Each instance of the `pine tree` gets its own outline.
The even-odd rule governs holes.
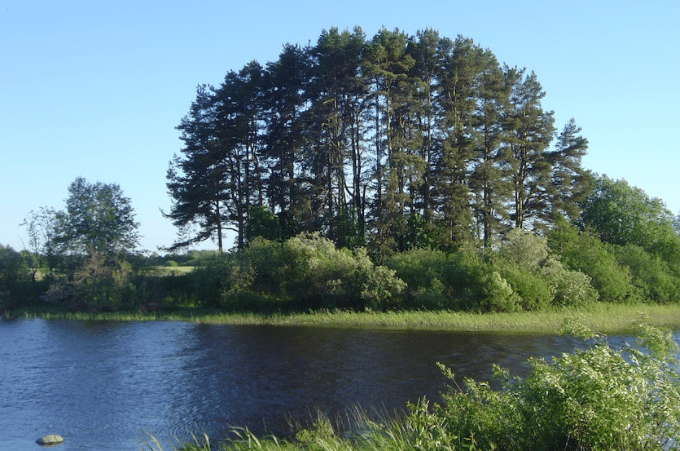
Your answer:
[[[504,122],[506,131],[507,149],[510,153],[513,172],[512,180],[513,190],[513,198],[510,210],[510,217],[515,228],[524,228],[529,220],[535,219],[533,227],[539,227],[541,219],[545,218],[546,212],[550,210],[550,199],[548,187],[550,183],[551,161],[547,154],[547,149],[552,139],[554,130],[553,112],[543,112],[541,101],[545,94],[534,72],[525,76],[525,69],[510,68],[506,66],[505,72],[507,85],[511,88],[510,101]]]
[[[579,135],[581,128],[577,126],[573,117],[565,126],[557,138],[555,150],[549,153],[548,157],[552,167],[550,185],[550,217],[545,219],[552,219],[557,214],[563,215],[575,221],[580,215],[579,203],[585,199],[590,192],[593,184],[593,178],[581,165],[582,157],[586,155],[588,144],[587,139]]]
[[[169,166],[167,174],[167,188],[173,202],[169,213],[163,213],[180,231],[177,241],[167,249],[173,251],[212,238],[216,238],[219,251],[223,250],[223,240],[225,209],[229,199],[229,182],[228,171],[220,157],[220,145],[215,129],[216,125],[214,97],[210,87],[206,85],[198,85],[196,99],[192,104],[189,114],[183,118],[177,129],[181,131],[181,139],[185,145],[181,151],[183,156],[175,155]],[[197,232],[192,226],[198,226]]]

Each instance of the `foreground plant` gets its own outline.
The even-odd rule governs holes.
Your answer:
[[[530,359],[531,371],[525,379],[510,378],[507,371],[495,367],[495,375],[502,381],[502,390],[492,390],[488,383],[465,380],[463,391],[451,390],[443,395],[443,404],[430,407],[425,400],[412,407],[411,422],[420,449],[464,449],[473,445],[477,449],[522,450],[680,450],[680,378],[676,353],[679,349],[669,333],[642,324],[639,330],[636,346],[628,345],[619,350],[612,349],[604,338],[589,334],[594,343],[589,349],[554,357],[551,364],[542,359]],[[584,333],[584,329],[570,325],[570,331]],[[454,378],[450,370],[444,368],[449,377]]]

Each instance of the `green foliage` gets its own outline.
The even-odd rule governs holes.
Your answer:
[[[622,246],[629,244],[637,245],[649,252],[659,255],[667,261],[676,263],[680,257],[680,238],[675,231],[673,225],[674,216],[666,207],[662,200],[650,197],[642,190],[636,187],[632,187],[624,180],[613,180],[605,176],[596,179],[595,189],[581,204],[582,211],[580,220],[582,227],[593,229],[604,242]]]
[[[245,230],[245,238],[247,243],[252,242],[255,238],[260,237],[270,241],[280,242],[282,239],[282,230],[279,220],[268,207],[249,207],[249,218]]]
[[[584,232],[579,232],[577,228],[570,225],[563,219],[558,219],[556,227],[549,232],[548,236],[550,249],[557,255],[561,256],[561,262],[567,269],[581,272],[591,278],[593,287],[597,289],[600,301],[607,302],[624,302],[635,300],[634,286],[630,283],[632,279],[629,269],[618,262],[615,256],[611,254],[606,246],[596,237]]]
[[[501,391],[492,390],[488,383],[466,380],[462,391],[452,389],[443,395],[443,404],[431,406],[425,400],[411,407],[410,423],[417,434],[414,439],[422,446],[418,449],[465,449],[463,445],[473,443],[479,449],[520,450],[554,450],[558,449],[581,450],[645,450],[678,449],[680,436],[680,379],[676,357],[677,347],[670,334],[643,325],[639,334],[638,347],[626,346],[620,350],[611,349],[604,341],[596,342],[591,348],[552,358],[552,364],[540,359],[530,359],[531,370],[525,379],[511,379],[506,371],[496,367],[495,374],[502,384]]]
[[[381,29],[370,38],[358,26],[352,30],[325,29],[313,45],[284,45],[278,59],[263,66],[254,61],[227,73],[221,86],[198,85],[195,100],[177,128],[184,145],[180,155],[174,157],[167,173],[167,187],[174,204],[166,215],[183,233],[172,249],[213,238],[221,251],[223,231],[235,230],[238,249],[256,236],[282,241],[303,232],[320,232],[341,246],[353,249],[367,245],[380,257],[418,247],[458,248],[477,235],[487,244],[511,222],[521,228],[525,222],[544,225],[555,211],[576,215],[576,203],[588,191],[580,161],[588,145],[572,119],[549,151],[554,135],[553,112],[541,108],[545,93],[534,72],[501,64],[492,52],[461,36],[451,40],[428,28],[411,36],[400,30]],[[252,205],[270,209],[278,217],[282,235],[259,222]]]
[[[445,269],[448,264],[448,256],[442,251],[426,249],[414,249],[409,251],[396,254],[385,260],[385,265],[395,271],[396,276],[405,282],[408,289],[408,302],[410,306],[419,307],[427,309],[452,308],[452,303],[447,297],[444,281]]]
[[[246,307],[241,303],[250,303],[257,296],[245,296],[252,286],[254,270],[245,264],[234,254],[213,253],[202,257],[198,265],[190,275],[196,295],[202,305],[209,307],[226,307],[230,301],[233,307]]]
[[[66,210],[55,212],[55,219],[56,223],[53,240],[62,252],[73,253],[83,255],[92,251],[109,254],[113,253],[133,250],[137,245],[138,236],[137,229],[139,224],[134,221],[134,212],[129,198],[124,197],[123,193],[118,184],[89,183],[83,177],[78,177],[68,188],[69,196],[66,200]]]
[[[552,302],[554,295],[550,281],[541,273],[537,271],[529,271],[518,265],[504,263],[499,269],[499,274],[506,282],[510,287],[515,296],[509,295],[505,297],[512,300],[515,305],[508,304],[509,311],[522,310],[538,310],[548,307]]]
[[[9,246],[4,246],[0,243],[0,307],[12,301],[16,301],[19,286],[22,279],[27,270],[21,255]]]
[[[333,242],[316,234],[292,237],[281,244],[257,238],[239,253],[218,255],[206,260],[193,273],[199,298],[209,300],[216,306],[233,307],[244,307],[244,300],[259,299],[260,309],[266,304],[272,307],[288,309],[349,308],[361,310],[366,309],[383,309],[398,306],[400,295],[406,285],[390,269],[374,265],[363,248],[352,250],[336,249]]]
[[[545,263],[540,270],[541,274],[547,279],[550,284],[552,295],[552,299],[551,304],[557,306],[579,306],[588,304],[597,301],[598,297],[598,292],[591,284],[591,278],[587,275],[580,271],[570,270],[564,267],[561,262],[553,258],[549,258]]]
[[[548,250],[547,239],[515,227],[506,236],[506,240],[501,244],[500,256],[508,260],[523,270],[530,272],[535,272],[548,256]]]
[[[361,247],[365,247],[366,245],[364,226],[362,225],[354,208],[344,209],[339,218],[337,218],[335,227],[334,240],[339,248],[355,249]]]
[[[620,263],[630,268],[632,276],[632,283],[636,290],[637,297],[644,300],[661,303],[670,302],[680,302],[680,279],[677,272],[673,271],[669,263],[657,255],[646,252],[640,246],[630,244],[623,246],[610,246],[611,251]]]
[[[418,308],[443,308],[455,310],[473,309],[483,311],[516,311],[520,308],[521,300],[510,285],[492,265],[483,261],[475,252],[463,250],[449,255],[439,250],[417,249],[394,255],[385,261],[385,265],[396,271],[396,276],[407,283],[410,306]]]

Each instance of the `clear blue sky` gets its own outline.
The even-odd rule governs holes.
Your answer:
[[[554,110],[558,130],[573,116],[591,145],[583,167],[642,188],[649,196],[661,198],[675,215],[680,211],[680,146],[676,131],[680,125],[680,4],[677,0],[623,1],[597,0],[505,1],[454,1],[344,0],[336,3],[313,0],[185,1],[69,1],[5,0],[0,10],[0,242],[20,250],[28,245],[26,230],[19,225],[29,212],[45,205],[63,210],[68,185],[79,175],[91,182],[118,183],[132,202],[140,228],[142,248],[153,251],[174,241],[177,231],[159,212],[171,205],[165,188],[167,164],[182,145],[175,127],[189,110],[198,83],[219,84],[229,69],[237,70],[253,59],[263,63],[277,59],[284,43],[314,43],[323,29],[361,26],[369,39],[383,26],[412,34],[428,27],[451,39],[460,34],[493,51],[500,61],[534,71],[547,94],[542,104],[546,110]]]

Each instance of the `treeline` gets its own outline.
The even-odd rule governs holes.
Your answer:
[[[344,248],[368,247],[373,255],[386,255],[424,246],[452,250],[478,239],[487,247],[495,237],[512,229],[542,229],[558,215],[576,218],[580,212],[577,205],[589,191],[591,178],[580,166],[588,144],[573,119],[557,134],[552,111],[544,111],[541,102],[545,94],[534,72],[500,63],[492,52],[461,36],[451,40],[428,28],[411,36],[399,30],[382,29],[369,40],[360,28],[323,31],[314,45],[285,45],[277,61],[262,65],[253,60],[238,71],[229,71],[220,86],[199,85],[189,113],[178,126],[184,146],[169,164],[167,187],[174,203],[166,215],[183,231],[170,249],[178,249],[212,237],[222,251],[225,230],[235,230],[240,250],[256,236],[282,241],[304,232],[317,232]]]

